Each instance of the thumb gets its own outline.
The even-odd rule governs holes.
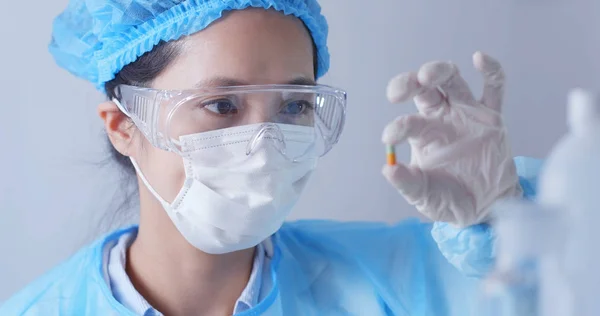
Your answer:
[[[465,227],[476,222],[475,206],[475,202],[467,189],[457,181],[454,175],[438,170],[423,170],[417,167],[409,166],[399,164],[393,166],[385,165],[382,172],[386,178],[400,193],[405,198],[409,204],[414,205],[423,214],[434,221],[440,221],[453,223],[461,227]]]
[[[395,165],[384,165],[382,172],[384,176],[400,193],[411,205],[415,205],[421,200],[426,197],[428,190],[428,181],[426,175],[419,168],[415,168],[401,164],[397,164]]]

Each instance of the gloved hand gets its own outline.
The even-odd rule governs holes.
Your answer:
[[[403,73],[390,81],[387,92],[388,98],[392,103],[401,103],[413,98],[418,110],[418,114],[399,117],[385,128],[382,139],[386,145],[396,145],[408,140],[411,147],[411,161],[409,165],[399,163],[393,166],[385,165],[382,172],[390,183],[395,186],[408,202],[433,221],[441,221],[464,227],[483,222],[488,218],[491,205],[500,198],[521,196],[522,192],[501,116],[505,76],[500,64],[496,60],[478,51],[473,57],[474,66],[483,74],[485,82],[482,99],[476,100],[465,81],[461,76],[456,65],[446,62],[431,62],[422,66],[418,72]]]

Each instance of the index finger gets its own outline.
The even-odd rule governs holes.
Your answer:
[[[398,75],[391,80],[390,81],[387,88],[387,96],[389,101],[393,103],[400,103],[413,99],[420,113],[426,114],[443,104],[444,100],[444,97],[437,87],[431,87],[423,85],[419,80],[418,74],[415,72],[409,72]]]
[[[422,93],[425,88],[419,83],[417,73],[413,72],[407,72],[399,75],[391,79],[387,87],[387,96],[388,100],[392,103],[400,103],[405,102],[409,100]]]

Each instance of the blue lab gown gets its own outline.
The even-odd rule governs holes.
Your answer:
[[[253,309],[237,315],[412,315],[417,316],[476,315],[476,306],[480,297],[479,278],[489,270],[494,260],[494,237],[489,225],[479,225],[460,230],[443,223],[429,224],[414,220],[407,220],[395,225],[364,222],[348,223],[318,220],[288,222],[272,237],[273,247],[270,275],[272,286],[267,296]],[[138,228],[132,227],[108,234],[84,249],[22,290],[0,307],[0,315],[134,315],[114,299],[103,275],[103,248],[107,243],[115,241],[123,234]],[[534,197],[540,161],[516,158],[516,162],[526,197]]]

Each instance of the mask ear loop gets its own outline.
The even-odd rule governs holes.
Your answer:
[[[162,198],[155,189],[151,186],[149,182],[144,175],[133,157],[129,157],[136,172],[139,176],[143,183],[146,187],[157,200],[165,207],[171,205],[167,201]],[[117,98],[113,98],[112,100],[117,106],[120,111],[128,117],[131,118],[130,114],[128,112]],[[179,142],[172,140],[172,142],[176,142],[179,146]]]
[[[129,157],[131,161],[133,166],[143,183],[151,193],[163,206],[164,207],[170,206],[170,203],[169,203],[160,196],[154,189],[146,178],[141,171],[141,170],[138,165],[132,157]]]

